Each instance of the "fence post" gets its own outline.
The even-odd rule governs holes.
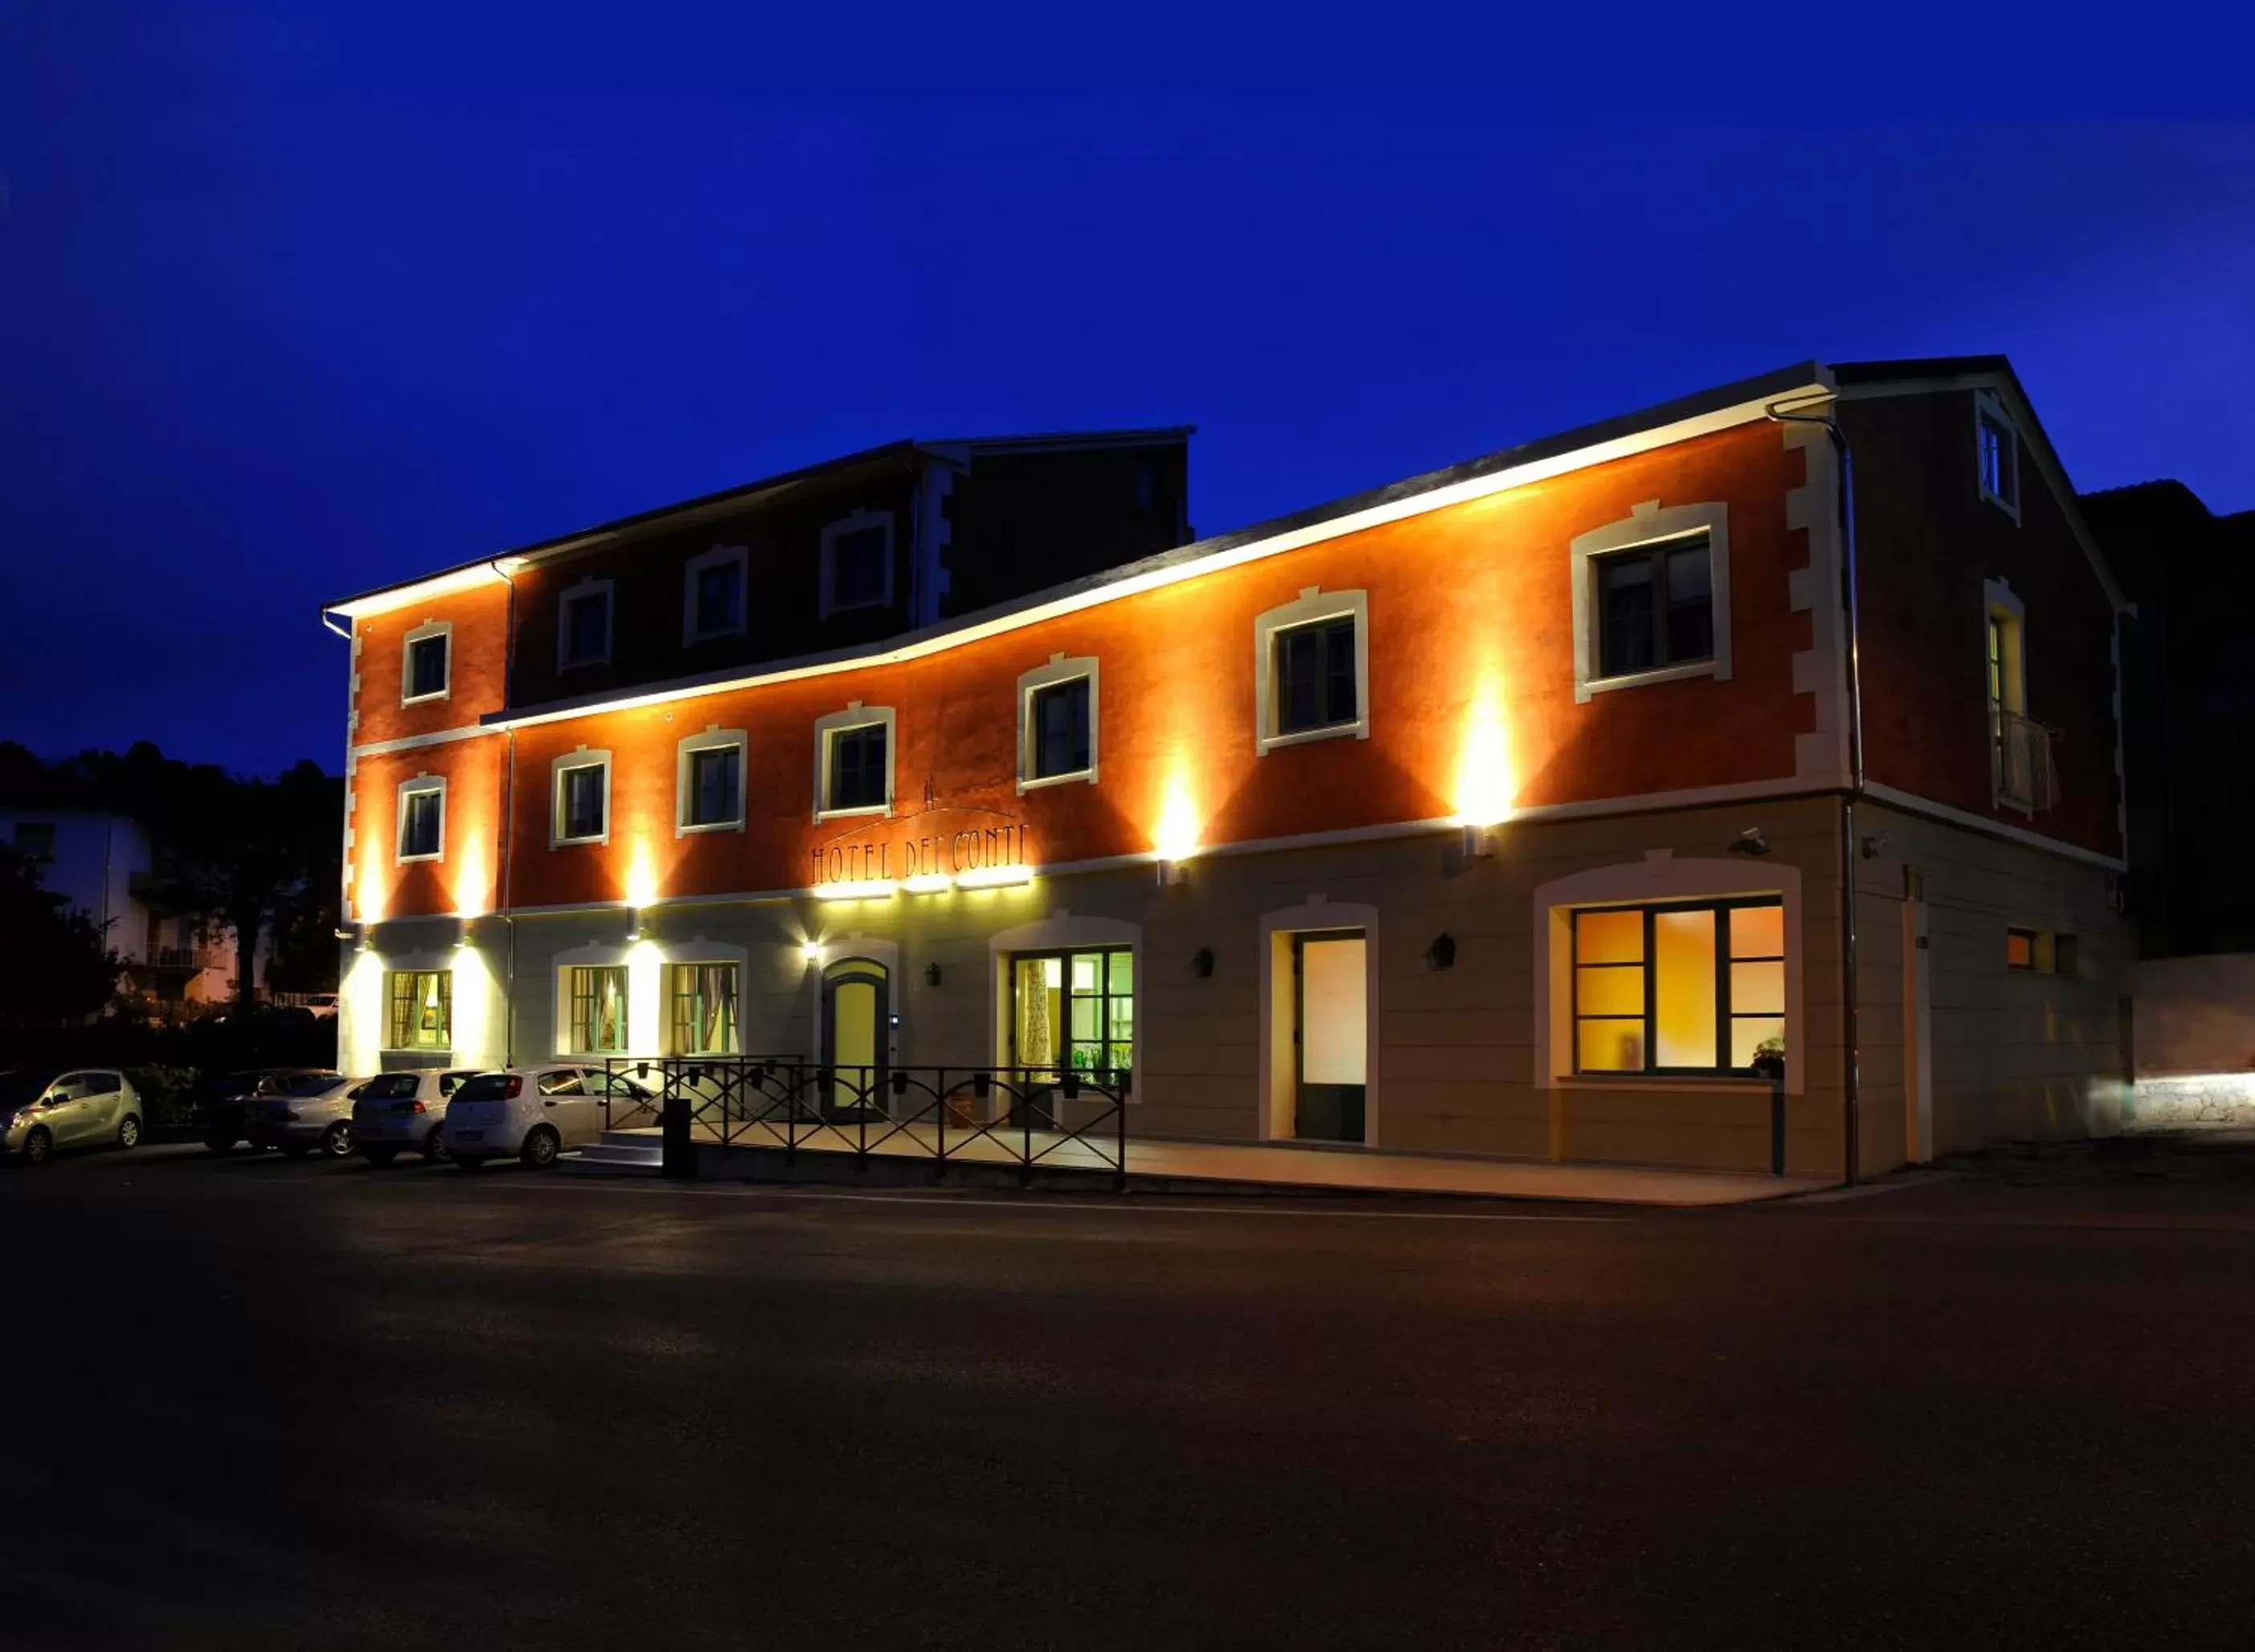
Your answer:
[[[667,1180],[696,1180],[698,1173],[690,1099],[686,1091],[677,1082],[667,1085],[663,1102],[662,1174]]]
[[[1770,1102],[1771,1174],[1781,1178],[1785,1174],[1786,1155],[1786,1116],[1784,1080],[1782,1074],[1775,1074],[1771,1078]]]
[[[1118,1088],[1115,1102],[1117,1113],[1115,1154],[1115,1192],[1125,1193],[1128,1185],[1127,1152],[1128,1134],[1127,1119],[1127,1105],[1132,1085],[1132,1069],[1121,1071],[1117,1076]]]

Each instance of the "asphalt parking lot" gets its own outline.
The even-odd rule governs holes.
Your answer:
[[[22,1647],[807,1646],[2244,1647],[2255,1635],[2255,1424],[2249,1407],[2255,1152],[2227,1143],[2162,1152],[1992,1158],[1953,1177],[1853,1198],[1694,1214],[1497,1205],[1192,1200],[672,1186],[143,1149],[0,1174],[0,1245],[15,1264],[0,1394],[0,1501],[20,1545],[0,1572],[0,1643]]]

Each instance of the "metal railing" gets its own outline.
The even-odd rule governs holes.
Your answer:
[[[1106,1170],[1124,1190],[1127,1170],[1127,1111],[1134,1081],[1130,1069],[823,1064],[787,1056],[612,1058],[605,1113],[613,1128],[650,1127],[675,1102],[690,1139],[720,1145],[851,1154],[861,1168],[874,1157],[922,1158],[942,1175],[952,1162],[1015,1165],[1026,1182],[1038,1167]]]
[[[1995,743],[1992,759],[1999,800],[2035,814],[2055,807],[2060,800],[2059,784],[2053,756],[2054,731],[2019,713],[2001,710],[1994,712]]]

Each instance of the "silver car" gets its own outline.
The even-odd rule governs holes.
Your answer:
[[[247,1130],[254,1147],[278,1147],[287,1157],[302,1158],[318,1152],[325,1158],[343,1158],[353,1150],[352,1116],[353,1097],[361,1082],[336,1074],[315,1074],[295,1082],[277,1096],[260,1099],[249,1110]]]
[[[475,1069],[404,1071],[380,1074],[355,1088],[352,1123],[353,1139],[361,1155],[375,1165],[387,1165],[404,1151],[437,1162],[450,1157],[443,1138],[443,1126],[451,1098],[463,1081],[474,1076]]]
[[[42,1164],[57,1150],[96,1145],[137,1146],[141,1138],[144,1110],[140,1096],[120,1070],[97,1068],[15,1068],[0,1073],[0,1153],[29,1165]]]
[[[657,1122],[655,1098],[646,1088],[598,1067],[558,1063],[480,1074],[465,1082],[452,1097],[445,1124],[443,1144],[459,1166],[474,1172],[495,1158],[515,1157],[530,1168],[544,1169],[552,1165],[562,1152],[595,1144],[610,1127],[629,1119],[640,1124]]]

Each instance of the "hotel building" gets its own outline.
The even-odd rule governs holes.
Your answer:
[[[1186,430],[896,445],[334,602],[352,648],[341,1060],[348,1068],[741,1052],[843,1063],[1132,1068],[1131,1130],[1153,1137],[1740,1168],[1770,1165],[1773,1084],[1782,1084],[1788,1169],[1865,1174],[2000,1138],[2083,1136],[2119,1117],[2128,971],[2115,585],[2032,407],[2001,357],[1796,367],[1406,480],[1240,532],[1186,543]]]

